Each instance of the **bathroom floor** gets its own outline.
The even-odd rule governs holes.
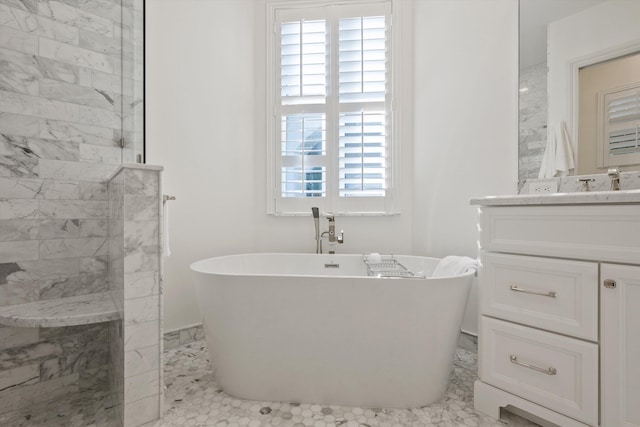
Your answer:
[[[165,416],[163,421],[156,423],[154,427],[189,426],[218,426],[222,427],[257,426],[372,427],[377,426],[400,427],[437,426],[442,427],[473,426],[484,427],[499,426],[532,427],[538,425],[506,412],[500,422],[476,413],[473,408],[473,383],[476,378],[476,353],[459,348],[456,354],[450,385],[444,397],[430,406],[408,410],[315,405],[307,403],[283,403],[247,401],[230,397],[219,389],[214,380],[205,341],[196,341],[165,352]],[[0,415],[0,425],[10,427],[80,427],[84,426],[107,427],[114,426],[115,413],[108,392],[102,388],[88,393],[70,395],[63,403],[51,403],[32,407],[25,411]]]
[[[500,422],[476,413],[473,408],[473,383],[476,379],[477,354],[458,348],[449,387],[445,396],[439,401],[427,407],[405,410],[377,408],[373,409],[293,403],[281,403],[248,401],[232,398],[220,390],[214,380],[205,341],[197,341],[165,352],[166,410],[164,420],[156,426],[224,426],[228,427],[245,426],[297,426],[331,427],[335,426],[360,427],[387,426],[391,427],[418,426],[480,426],[484,427],[497,426],[533,427],[538,425],[506,412]]]

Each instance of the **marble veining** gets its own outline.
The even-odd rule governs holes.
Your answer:
[[[0,370],[2,374],[3,387],[0,391],[0,425],[14,425],[3,421],[5,414],[15,411],[26,410],[45,402],[55,401],[63,405],[66,398],[70,393],[86,391],[94,387],[106,385],[108,353],[104,344],[108,337],[107,323],[61,327],[29,328],[0,326],[0,336],[8,338],[9,342],[2,342],[6,348],[0,351]]]
[[[491,206],[526,205],[556,205],[579,204],[613,204],[636,203],[640,202],[640,190],[626,190],[622,191],[602,191],[566,193],[528,194],[496,196],[492,196],[480,198],[473,198],[469,201],[472,205]]]
[[[122,320],[112,326],[115,337],[111,343],[112,371],[109,379],[115,406],[116,418],[128,426],[135,426],[156,420],[160,417],[162,409],[162,373],[159,369],[162,344],[160,339],[161,331],[161,302],[159,237],[160,233],[160,167],[126,164],[119,167],[109,180],[108,190],[109,194],[109,288],[115,303],[122,314]],[[131,212],[139,214],[131,217]]]
[[[59,99],[64,101],[77,103],[105,109],[113,109],[114,102],[112,97],[105,93],[96,90],[92,88],[67,83],[54,80],[40,79],[39,86],[39,90],[40,96],[48,98]]]
[[[81,176],[84,181],[104,182],[106,177],[110,175],[114,168],[114,165],[97,163],[88,163],[67,161],[46,159],[39,159],[39,175],[41,178],[54,179],[77,179]]]
[[[79,325],[104,322],[118,319],[120,315],[116,309],[109,291],[91,294],[46,300],[8,306],[0,308],[0,323],[8,326],[23,327],[54,327]]]
[[[22,10],[28,11],[33,13],[37,13],[38,4],[38,0],[4,0],[4,4],[5,3],[12,7]]]
[[[205,337],[203,325],[201,324],[164,333],[163,337],[165,350],[169,350],[197,341],[201,341],[205,339]]]
[[[39,300],[45,300],[106,292],[108,289],[108,281],[105,276],[103,270],[98,270],[97,272],[81,273],[77,276],[46,280],[37,282],[39,289]]]
[[[21,30],[25,32],[58,40],[63,42],[78,45],[79,39],[78,28],[73,26],[60,23],[46,17],[37,15],[14,8],[9,7],[4,5],[0,5],[0,13],[7,18],[2,24]]]
[[[528,88],[519,93],[519,136],[518,159],[518,175],[519,189],[524,183],[526,179],[537,178],[546,146],[547,138],[547,67],[545,62],[535,65],[520,71],[520,88]]]
[[[84,219],[77,218],[73,219],[48,219],[40,221],[37,237],[43,240],[48,239],[80,238],[81,237],[107,237],[108,229],[106,220],[101,218],[88,218]]]
[[[31,240],[36,238],[38,234],[38,220],[19,220],[8,220],[0,222],[0,241],[10,241]]]
[[[577,179],[593,179],[589,184],[590,191],[609,191],[611,187],[611,180],[607,174],[603,174],[576,175],[542,179],[528,179],[522,189],[521,194],[529,193],[529,186],[533,183],[552,180],[558,183],[558,191],[562,193],[582,192],[582,183]],[[621,190],[633,190],[640,189],[640,171],[632,172],[620,172],[620,184]]]
[[[0,259],[2,263],[10,263],[18,261],[29,261],[38,259],[38,249],[39,245],[37,240],[27,240],[29,241],[6,242],[0,242]]]
[[[99,236],[98,238],[56,239],[40,241],[39,253],[40,259],[51,259],[72,257],[91,256],[106,255],[107,251],[107,239]]]
[[[26,53],[34,55],[38,53],[38,37],[22,31],[6,26],[0,26],[0,46]]]
[[[0,64],[0,89],[5,90],[12,90],[16,92],[32,95],[37,95],[39,90],[38,79],[35,77],[40,74],[34,57],[26,54],[8,49],[0,48],[0,53],[4,59]],[[0,16],[6,15],[6,8],[0,3]]]
[[[8,200],[0,200],[0,220],[19,219],[36,219],[38,215],[38,201],[33,200],[6,199]]]
[[[89,338],[78,338],[78,327],[94,329],[95,325],[65,326],[58,328],[0,326],[0,425],[30,425],[34,420],[24,419],[19,423],[5,421],[4,414],[25,407],[29,408],[54,397],[90,389],[95,381],[108,384],[108,371],[117,376],[117,357],[111,358],[109,334],[123,342],[125,334],[120,321],[104,322],[101,306],[87,309],[87,317],[75,316],[82,306],[75,303],[70,311],[60,306],[61,317],[54,305],[90,294],[103,294],[110,291],[110,273],[120,273],[112,282],[137,285],[127,297],[143,299],[160,296],[159,276],[135,268],[157,267],[159,263],[150,261],[153,251],[147,248],[139,264],[124,262],[124,247],[110,260],[109,245],[110,210],[115,201],[110,201],[107,181],[123,159],[132,160],[142,141],[142,121],[133,121],[129,115],[139,112],[143,97],[140,48],[142,44],[142,15],[133,13],[142,9],[142,0],[0,0],[0,116],[0,310],[11,310],[24,303],[48,307],[53,311],[42,318],[34,317],[19,323],[40,324],[51,322],[47,315],[57,316],[59,324],[100,321],[105,326]],[[135,234],[129,226],[122,238],[130,246],[138,244],[152,246],[157,238],[151,226]],[[85,425],[65,417],[65,422],[51,421],[45,425]],[[124,392],[107,396],[123,403]],[[131,281],[125,281],[124,265],[133,277]],[[120,149],[120,139],[127,138],[127,150]],[[120,315],[125,306],[121,302],[115,309]],[[156,345],[159,340],[159,320],[156,324]],[[113,295],[125,295],[121,289]],[[141,37],[138,43],[130,37]]]
[[[87,30],[111,37],[113,36],[114,26],[114,21],[110,19],[100,17],[82,9],[76,8],[57,1],[40,1],[38,4],[38,14],[49,17],[57,21],[71,25],[75,27]]]
[[[9,347],[13,348],[32,344],[38,342],[39,338],[38,329],[32,328],[19,328],[5,327],[0,324],[0,340],[5,343]]]
[[[53,279],[74,276],[80,273],[80,259],[69,258],[68,259],[41,261],[26,261],[17,263],[5,264],[0,264],[0,284],[4,284],[12,282],[16,282],[35,281],[41,279]]]
[[[11,411],[0,415],[0,424],[15,427],[84,427],[88,426],[105,427],[117,427],[114,414],[114,406],[111,396],[107,387],[99,385],[88,389],[78,390],[67,394],[61,399],[47,401],[33,404],[27,408]]]
[[[80,114],[78,105],[70,103],[7,91],[0,91],[0,110],[11,113],[32,116],[49,119],[75,122],[79,121]]]
[[[79,185],[77,181],[56,180],[56,181],[31,178],[0,178],[0,185],[4,190],[4,197],[18,199],[28,198],[41,199],[54,199],[77,198],[79,194]]]
[[[77,142],[83,142],[96,145],[109,146],[117,146],[118,142],[114,135],[115,131],[111,129],[80,123],[73,123],[51,120],[44,120],[39,122],[38,135],[44,138],[56,138],[56,140],[69,140]]]

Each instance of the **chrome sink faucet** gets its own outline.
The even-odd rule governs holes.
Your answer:
[[[621,189],[620,186],[620,173],[618,169],[616,168],[611,168],[613,169],[608,169],[608,175],[611,179],[611,188],[609,188],[613,191],[617,191]]]
[[[319,222],[319,209],[316,207],[312,207],[312,213],[314,220],[315,228],[316,250],[317,254],[323,254],[322,245],[322,238],[327,237],[328,241],[331,245],[331,249],[329,250],[329,254],[336,253],[333,249],[335,243],[341,244],[344,243],[344,232],[341,230],[339,235],[336,236],[335,227],[335,216],[331,214],[325,214],[329,224],[329,230],[320,233]]]

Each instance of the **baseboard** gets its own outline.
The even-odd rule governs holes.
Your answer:
[[[461,333],[467,335],[472,336],[477,338],[478,337],[478,333],[476,331],[476,333],[464,330],[465,329],[461,329]]]
[[[164,333],[164,350],[170,350],[189,343],[204,339],[205,338],[202,324],[196,324],[194,325],[177,329]]]
[[[176,329],[164,333],[164,350],[170,350],[182,345],[188,344],[195,341],[202,340],[205,338],[204,332],[202,324],[197,324]],[[477,352],[477,334],[462,330],[458,340],[458,347],[462,348],[469,351]]]
[[[462,330],[459,336],[457,345],[458,347],[471,352],[477,353],[477,347],[478,339],[477,334],[474,334],[463,331]]]

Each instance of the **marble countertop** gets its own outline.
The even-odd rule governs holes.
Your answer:
[[[17,327],[51,327],[70,326],[105,322],[119,319],[120,315],[109,292],[103,292],[71,297],[67,297],[33,302],[0,307],[0,324]]]
[[[562,205],[585,204],[621,204],[640,203],[640,190],[624,190],[620,191],[599,191],[567,193],[529,194],[494,196],[475,198],[470,199],[470,205],[489,206],[510,206],[533,205]]]

